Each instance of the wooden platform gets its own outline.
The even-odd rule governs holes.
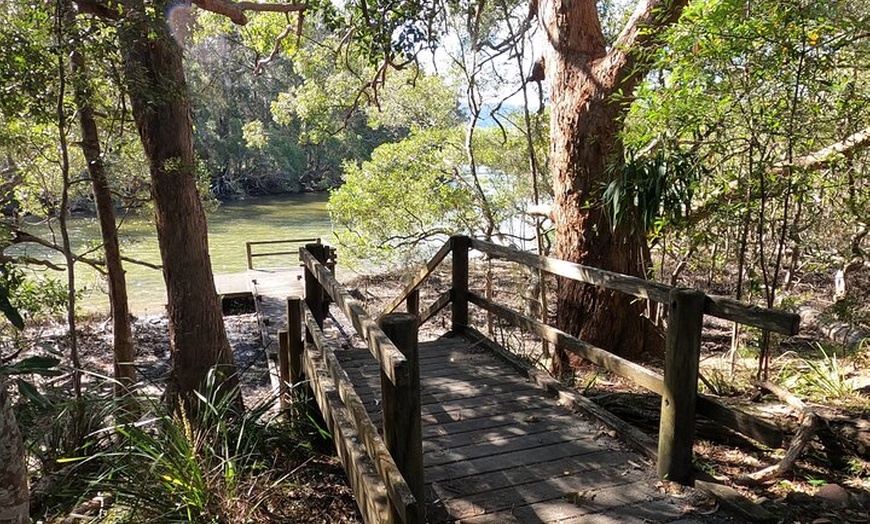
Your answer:
[[[215,275],[215,282],[218,294],[224,296],[232,296],[244,293],[251,293],[255,300],[263,345],[269,355],[276,354],[277,338],[277,331],[286,327],[286,297],[291,296],[304,296],[303,268],[297,266],[289,268],[263,269],[254,269],[239,273]]]
[[[473,346],[463,338],[444,338],[420,344],[425,475],[428,493],[427,510],[429,522],[460,522],[469,524],[618,523],[671,521],[680,517],[679,501],[655,489],[654,467],[616,441],[596,423],[589,422],[565,409],[490,352]],[[336,352],[376,424],[380,422],[380,370],[367,351],[350,349]]]

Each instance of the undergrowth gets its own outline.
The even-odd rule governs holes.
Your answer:
[[[135,422],[120,424],[113,422],[116,406],[112,397],[86,397],[78,401],[56,402],[24,414],[34,425],[28,433],[33,462],[42,479],[36,483],[34,517],[52,522],[52,516],[75,512],[92,500],[112,500],[112,505],[97,510],[104,523],[238,523],[270,521],[268,511],[278,503],[271,503],[297,487],[291,477],[298,467],[318,452],[314,447],[323,432],[310,418],[294,418],[294,422],[286,422],[275,409],[276,397],[270,397],[242,411],[238,409],[238,390],[225,392],[216,386],[214,374],[210,373],[204,392],[197,395],[190,416],[180,411],[170,412],[158,398],[136,397],[140,414]],[[54,411],[55,416],[50,423],[42,422]]]

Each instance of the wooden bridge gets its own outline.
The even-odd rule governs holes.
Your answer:
[[[773,447],[783,443],[779,430],[697,394],[701,323],[704,314],[787,334],[797,333],[797,316],[743,305],[731,300],[513,250],[465,237],[452,237],[376,322],[336,279],[328,266],[329,247],[310,243],[299,251],[304,268],[305,298],[286,298],[286,329],[278,333],[282,400],[286,401],[293,385],[307,384],[331,432],[366,523],[434,522],[492,523],[667,522],[681,517],[680,501],[654,487],[659,477],[706,489],[753,521],[771,517],[753,504],[733,503],[739,496],[692,471],[693,429],[697,413]],[[669,310],[664,377],[479,295],[468,288],[468,254],[471,249],[547,272],[666,304]],[[469,304],[477,307],[662,395],[661,424],[658,443],[529,365],[470,326]],[[432,305],[420,310],[419,286],[449,256],[452,260],[452,284]],[[418,343],[417,328],[449,305],[452,330],[437,340]],[[328,314],[331,301],[366,343],[364,349],[353,349],[340,339]],[[405,302],[409,313],[392,313]]]

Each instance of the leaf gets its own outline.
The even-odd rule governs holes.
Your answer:
[[[50,407],[51,403],[47,398],[38,391],[34,385],[29,382],[19,378],[16,381],[18,388],[20,394],[28,400],[42,408]]]
[[[19,330],[23,330],[25,326],[24,321],[17,309],[11,304],[5,290],[0,291],[0,311],[2,311],[7,319]]]
[[[55,368],[60,364],[60,360],[54,357],[40,356],[33,356],[24,359],[14,364],[5,367],[2,373],[8,376],[19,374],[31,374],[33,373],[48,377],[51,376],[57,376],[61,374],[60,370]]]

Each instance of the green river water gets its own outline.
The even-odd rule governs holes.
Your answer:
[[[213,270],[216,274],[240,272],[246,270],[245,242],[250,241],[321,237],[327,242],[332,242],[332,228],[326,208],[327,194],[288,195],[254,198],[222,204],[208,215],[209,245]],[[164,313],[165,293],[162,275],[159,271],[135,264],[125,263],[128,289],[132,311],[139,316]],[[153,220],[149,216],[128,218],[121,223],[119,233],[123,254],[128,257],[156,264],[161,263]],[[105,280],[96,272],[84,264],[77,264],[77,287],[84,289],[80,304],[83,311],[108,312]],[[96,218],[77,218],[70,220],[71,239],[77,254],[91,246],[98,249],[99,227]],[[47,256],[56,263],[62,263],[62,257],[56,253],[48,253],[37,246],[24,244],[15,247],[15,252],[41,258]],[[298,258],[288,255],[281,257],[264,257],[255,259],[256,268],[294,265]],[[51,239],[52,231],[45,225],[32,228],[32,232]],[[65,274],[47,270],[44,275],[65,282]],[[101,258],[100,251],[94,251],[89,257]],[[55,232],[56,243],[60,244],[60,234]]]

